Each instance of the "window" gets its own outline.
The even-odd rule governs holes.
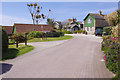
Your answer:
[[[92,21],[92,19],[88,19],[88,23],[91,23]]]

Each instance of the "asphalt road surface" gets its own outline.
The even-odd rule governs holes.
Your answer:
[[[102,39],[100,37],[96,37],[92,35],[84,35],[78,34],[74,35],[73,33],[74,38],[69,40],[59,41],[45,42],[29,43],[34,46],[35,46],[35,49],[32,51],[26,54],[16,58],[12,60],[8,60],[1,63],[3,66],[3,70],[2,77],[5,78],[110,78],[114,76],[111,72],[109,72],[107,68],[105,66],[104,61],[101,61],[103,54],[100,47],[101,47],[101,43]]]

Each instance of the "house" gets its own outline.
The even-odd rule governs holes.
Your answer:
[[[80,30],[84,27],[83,26],[82,22],[76,20],[78,19],[74,18],[73,17],[73,21],[70,23],[69,23],[67,31],[68,30],[72,32],[79,30]]]
[[[57,27],[61,27],[61,29],[73,32],[77,30],[81,30],[83,27],[83,23],[79,21],[78,22],[76,18],[72,18],[74,19],[68,19],[61,22],[59,21],[60,22],[56,21],[56,27],[58,29]]]
[[[105,18],[106,15],[103,15],[101,11],[99,11],[99,14],[95,14],[89,13],[84,19],[84,30],[86,30],[88,34],[94,34],[97,29],[98,29],[102,30],[104,26],[105,27],[109,26],[109,25]]]
[[[55,28],[58,29],[62,28],[62,25],[60,21],[55,21]]]
[[[11,35],[17,33],[28,33],[32,31],[37,31],[46,32],[50,32],[55,30],[51,27],[53,26],[42,24],[35,25],[31,24],[25,24],[15,23],[14,26],[3,26],[1,27],[5,29],[4,30],[8,33],[6,34]]]

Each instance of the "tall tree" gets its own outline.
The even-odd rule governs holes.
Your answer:
[[[54,19],[48,18],[47,20],[47,24],[53,26],[51,27],[55,28],[55,23]]]
[[[119,22],[120,24],[120,9],[118,10],[117,10],[112,13],[107,15],[106,18],[108,22],[111,26],[116,26]]]
[[[32,2],[31,4],[27,4],[29,11],[31,15],[32,19],[34,25],[40,23],[38,22],[43,21],[41,20],[46,18],[48,17],[43,14],[44,13],[40,14],[42,9],[42,6],[38,6],[38,4],[36,3],[33,4]],[[49,12],[51,12],[51,9],[49,9]],[[35,31],[35,26],[34,29]]]

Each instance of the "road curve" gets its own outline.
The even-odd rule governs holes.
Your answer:
[[[109,78],[113,77],[113,74],[110,72],[108,70],[105,66],[104,62],[102,61],[101,60],[103,55],[101,49],[100,50],[102,40],[100,37],[96,37],[92,35],[85,35],[78,34],[74,35],[71,35],[75,38],[65,41],[58,45],[54,45],[54,46],[43,49],[41,49],[40,45],[37,45],[40,43],[35,44],[37,43],[31,44],[36,47],[35,48],[33,51],[29,52],[32,55],[28,55],[15,60],[11,61],[3,62],[9,65],[11,64],[12,65],[9,70],[2,74],[2,77],[5,78]],[[44,41],[43,44],[46,44]],[[49,43],[48,47],[50,45]],[[51,45],[53,45],[52,43]]]

